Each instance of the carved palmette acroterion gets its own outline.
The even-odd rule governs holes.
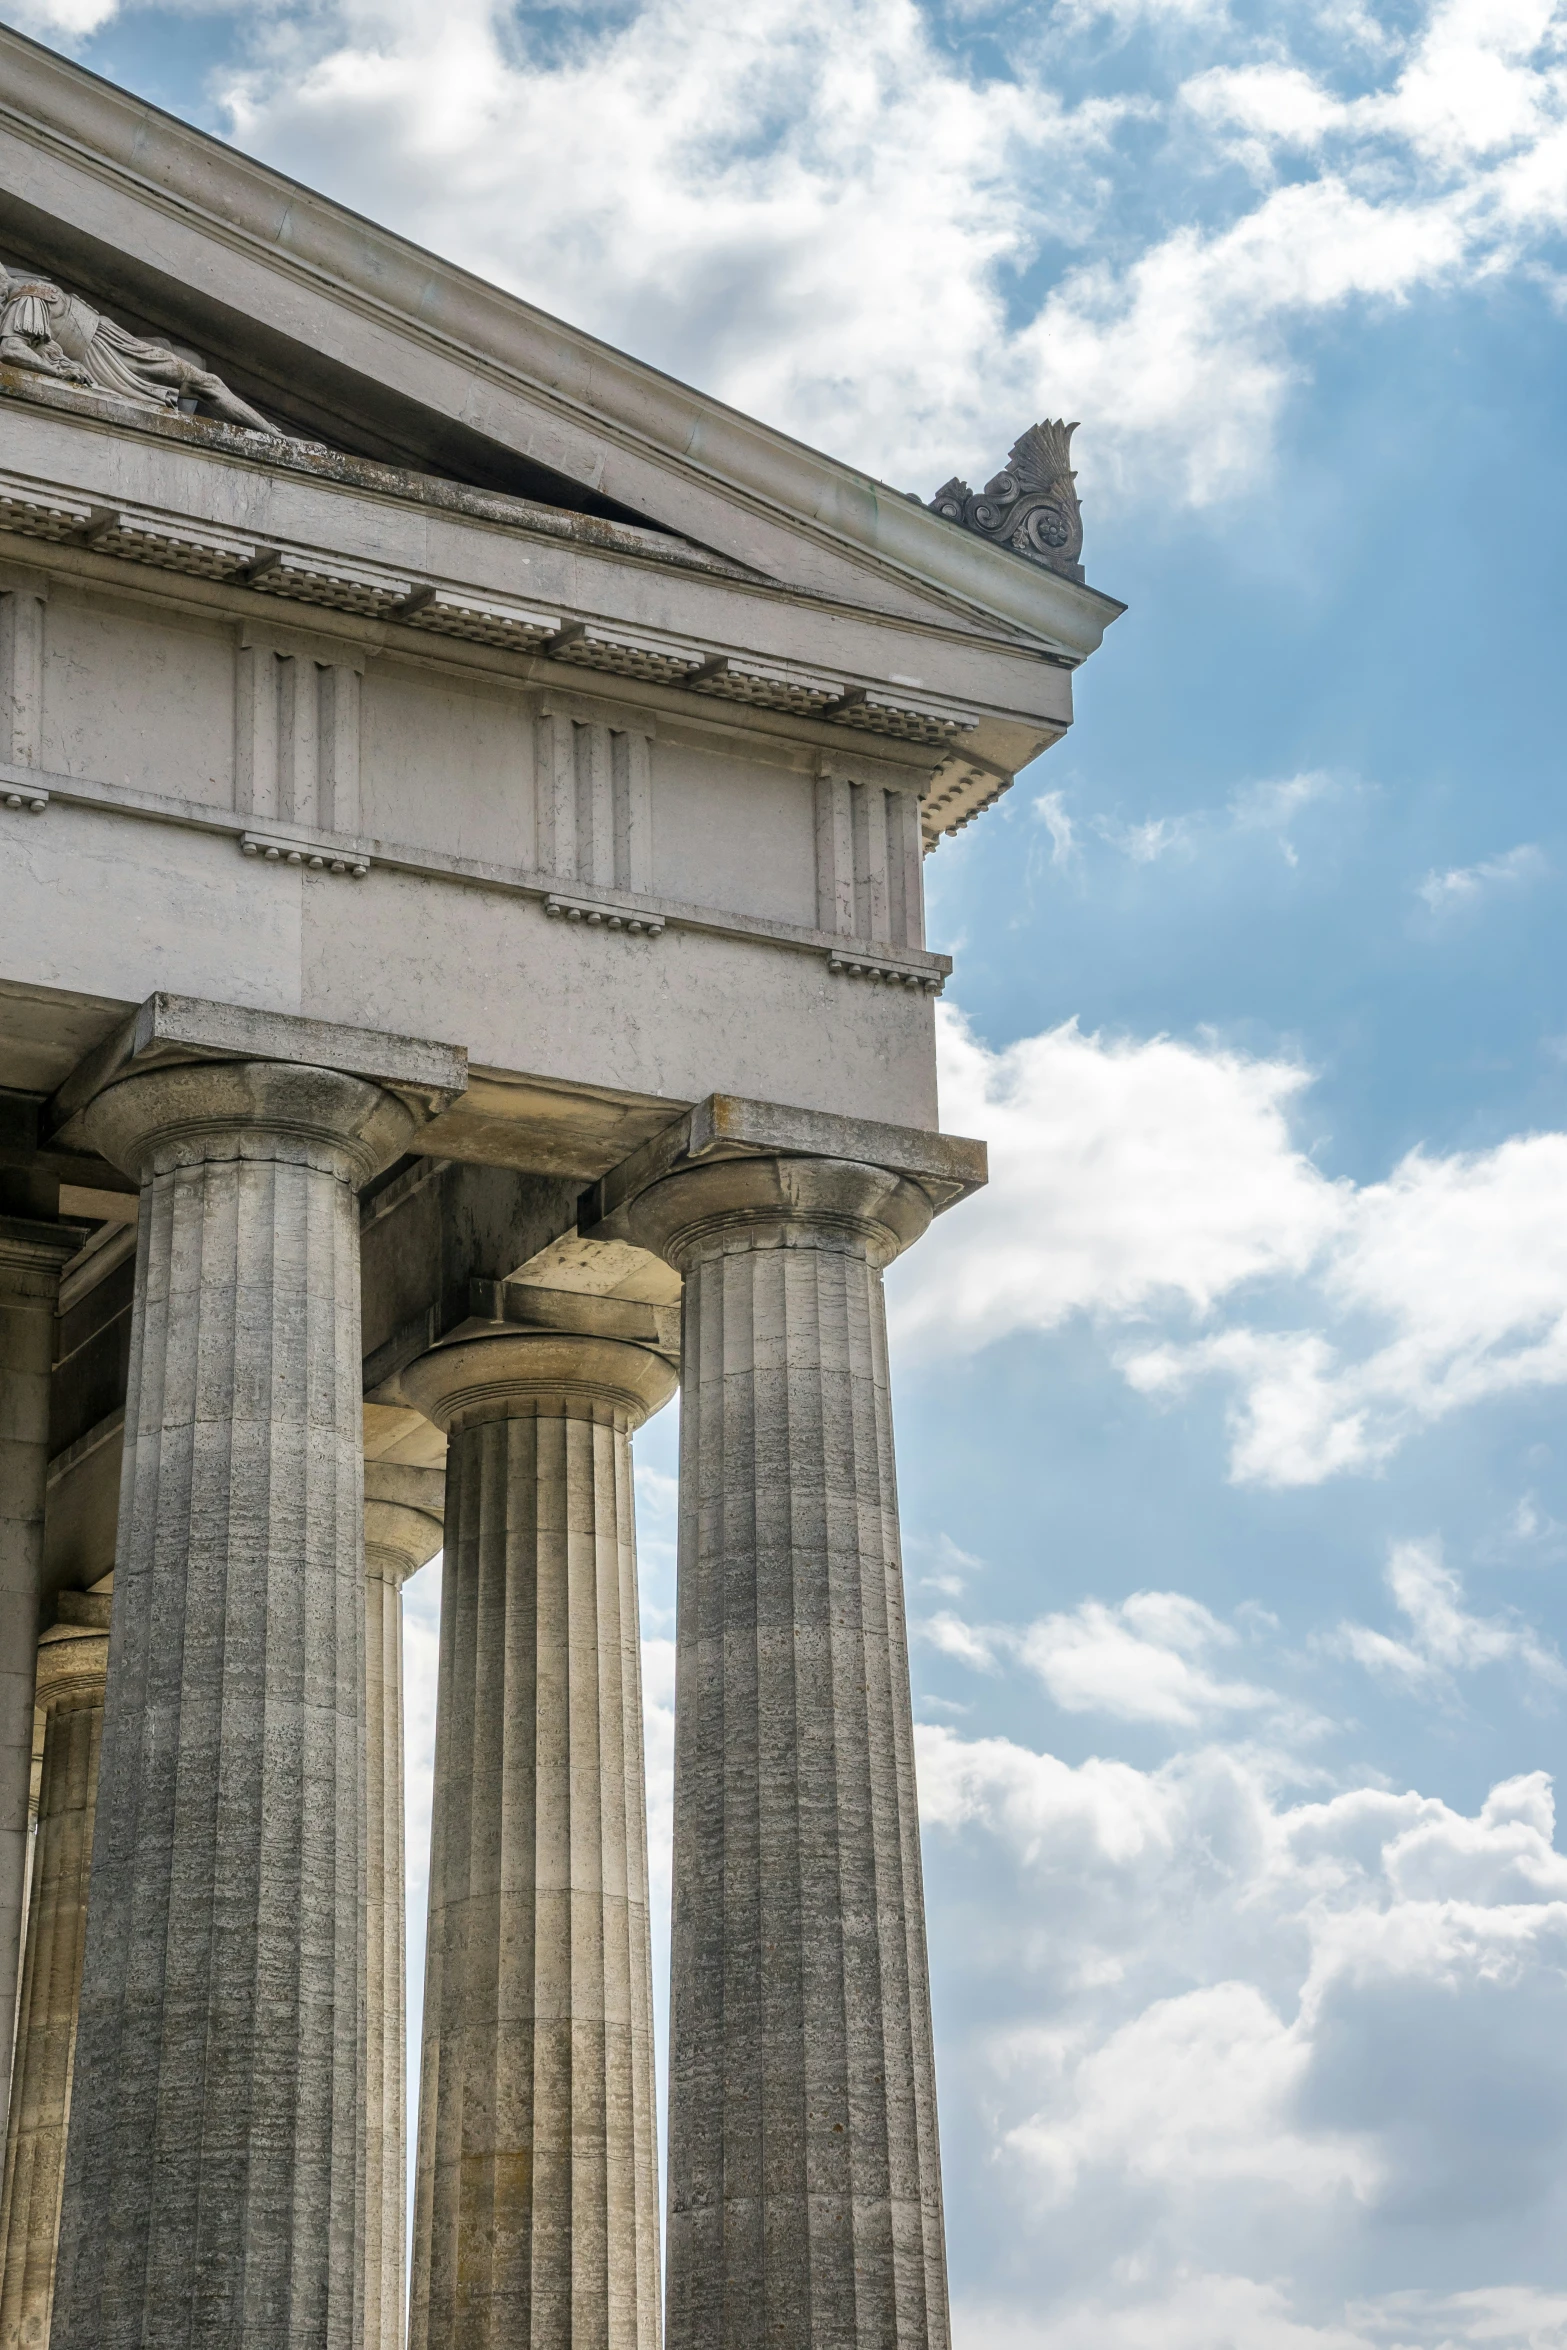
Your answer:
[[[955,476],[929,502],[931,511],[1068,578],[1081,582],[1082,522],[1069,451],[1076,424],[1060,420],[1037,422],[1012,446],[1007,465],[977,494]]]

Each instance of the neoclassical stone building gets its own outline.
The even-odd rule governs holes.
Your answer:
[[[408,2338],[417,2349],[683,2350],[936,2350],[948,2340],[941,2195],[881,1277],[884,1266],[985,1178],[983,1145],[939,1132],[932,1019],[949,963],[924,940],[921,860],[1070,724],[1072,675],[1120,608],[1083,584],[1065,428],[1037,428],[980,496],[954,481],[928,507],[657,374],[0,30],[0,1453],[0,2006],[18,2011],[0,2221],[0,2343],[92,2350],[390,2350],[405,2338],[401,1584],[445,1545],[436,1788]],[[667,2283],[661,2286],[630,1436],[683,1389]]]

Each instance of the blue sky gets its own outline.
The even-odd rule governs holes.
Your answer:
[[[1567,1695],[1567,1012],[1561,619],[1567,543],[1567,13],[1538,0],[1251,7],[1199,0],[918,8],[897,0],[653,0],[511,11],[476,0],[168,7],[12,0],[22,27],[600,334],[908,488],[986,476],[1036,414],[1076,415],[1089,576],[1131,607],[1080,680],[1075,733],[928,867],[932,938],[958,957],[944,1012],[944,1122],[992,1138],[993,1189],[940,1227],[891,1277],[953,2288],[960,2350],[1563,2350],[1567,2343],[1567,1870],[1551,1811]],[[640,1441],[654,1823],[667,1822],[674,1425],[670,1414]],[[410,1590],[411,1747],[426,1755],[434,1576]]]

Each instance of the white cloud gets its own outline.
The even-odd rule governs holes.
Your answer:
[[[1212,68],[1189,77],[1180,91],[1181,105],[1209,129],[1240,132],[1237,148],[1255,165],[1267,167],[1276,148],[1316,150],[1343,118],[1343,106],[1308,73],[1298,67],[1278,64]]]
[[[1385,303],[1461,281],[1471,251],[1464,207],[1451,198],[1362,193],[1340,175],[1326,170],[1319,178],[1276,188],[1242,218],[1217,233],[1183,226],[1119,272],[1101,263],[1073,271],[1051,295],[1026,338],[1069,392],[1071,412],[1095,418],[1103,445],[1098,465],[1138,477],[1157,468],[1195,506],[1248,487],[1265,460],[1285,395],[1304,371],[1289,342],[1289,329],[1350,304]]]
[[[1313,804],[1337,795],[1341,786],[1323,771],[1305,771],[1290,777],[1260,781],[1237,788],[1223,807],[1204,807],[1134,820],[1103,813],[1090,818],[1090,830],[1109,847],[1136,865],[1155,865],[1169,859],[1188,861],[1239,835],[1267,834],[1275,839],[1289,864],[1298,864],[1298,854],[1288,834],[1296,817]],[[1073,821],[1065,810],[1063,793],[1055,791],[1041,795],[1033,805],[1051,830],[1055,845],[1051,863],[1059,865],[1076,859],[1082,853]]]
[[[427,1902],[443,1558],[439,1555],[405,1584],[403,1596],[405,1801],[405,1828],[408,1857],[407,1912],[411,1924],[416,1919],[421,1943]]]
[[[1500,856],[1466,867],[1431,873],[1418,885],[1418,894],[1432,913],[1438,915],[1471,905],[1497,889],[1515,888],[1540,877],[1549,869],[1542,851],[1534,844],[1522,844]]]
[[[998,1669],[996,1638],[983,1628],[972,1626],[950,1610],[943,1610],[914,1626],[921,1638],[941,1654],[974,1670],[991,1673]]]
[[[1031,334],[1055,348],[1076,412],[1103,417],[1143,465],[1157,446],[1198,504],[1248,480],[1265,454],[1278,408],[1302,369],[1290,338],[1314,316],[1342,307],[1399,304],[1417,292],[1473,283],[1519,264],[1535,237],[1558,231],[1567,212],[1563,141],[1567,94],[1554,51],[1560,23],[1548,0],[1444,0],[1408,41],[1382,36],[1392,78],[1356,98],[1342,98],[1297,64],[1279,59],[1194,73],[1180,91],[1184,115],[1265,183],[1255,207],[1215,230],[1182,225],[1119,271],[1096,265],[1068,275],[1051,296]],[[1298,171],[1285,185],[1271,185],[1278,153],[1292,156]]]
[[[1295,2315],[1281,2286],[1235,2275],[1199,2273],[1176,2276],[1151,2301],[1115,2303],[1099,2295],[1077,2299],[1042,2320],[1012,2307],[960,2302],[954,2308],[955,2350],[1567,2350],[1567,2295],[1522,2285],[1456,2293],[1403,2291],[1351,2303],[1339,2319],[1314,2324]]]
[[[673,1606],[659,1606],[651,1596],[654,1589],[672,1590],[678,1543],[678,1478],[637,1459],[634,1468],[637,1541],[639,1555],[642,1629],[648,1636],[666,1633],[673,1628]]]
[[[1076,851],[1073,821],[1065,806],[1063,793],[1059,790],[1049,790],[1039,794],[1033,803],[1035,816],[1048,830],[1052,842],[1051,863],[1059,867],[1070,863]]]
[[[1265,455],[1281,402],[1302,371],[1290,339],[1316,315],[1344,307],[1400,304],[1418,292],[1477,282],[1521,263],[1534,238],[1558,232],[1567,213],[1566,89],[1555,52],[1561,23],[1549,0],[1443,0],[1409,41],[1382,38],[1393,78],[1356,98],[1342,98],[1298,65],[1280,60],[1195,73],[1181,89],[1184,112],[1266,184],[1260,202],[1227,225],[1203,232],[1184,224],[1119,270],[1095,265],[1067,275],[1029,333],[1055,349],[1076,412],[1105,417],[1133,463],[1146,464],[1157,446],[1196,504],[1248,481]],[[1312,161],[1309,173],[1271,186],[1277,152]]]
[[[444,1560],[440,1554],[406,1582],[403,1592],[404,1737],[406,1977],[406,2055],[410,2102],[410,2186],[421,2057],[439,1650],[439,1624]]]
[[[977,1556],[962,1549],[944,1531],[933,1539],[915,1532],[908,1537],[908,1551],[923,1559],[928,1557],[928,1568],[917,1577],[921,1587],[934,1590],[949,1598],[961,1596],[974,1574],[984,1571],[985,1562]]]
[[[1095,829],[1106,842],[1137,864],[1153,864],[1171,854],[1190,855],[1193,847],[1193,826],[1191,820],[1177,816],[1151,818],[1135,824],[1104,816],[1095,820]]]
[[[1407,2292],[1462,2232],[1467,2276],[1506,2278],[1521,2238],[1550,2243],[1561,2215],[1567,2102],[1567,1859],[1555,1849],[1551,1783],[1539,1772],[1500,1783],[1473,1816],[1431,1797],[1364,1786],[1305,1801],[1286,1798],[1263,1759],[1201,1748],[1147,1774],[1097,1758],[1075,1768],[1016,1744],[924,1725],[917,1733],[923,1807],[931,1833],[993,1868],[986,1932],[948,1951],[940,1997],[969,2023],[961,2127],[1003,2231],[1030,2243],[1032,2295],[961,2312],[958,2339],[1048,2350],[1215,2350],[1216,2344],[1369,2350],[1556,2343],[1563,2304],[1527,2289]]]
[[[1480,1617],[1465,1610],[1461,1577],[1444,1565],[1439,1544],[1433,1541],[1405,1541],[1394,1545],[1386,1572],[1387,1587],[1409,1626],[1408,1638],[1400,1640],[1355,1622],[1341,1623],[1336,1637],[1343,1650],[1366,1669],[1416,1687],[1451,1688],[1454,1674],[1509,1661],[1518,1663],[1555,1687],[1567,1684],[1567,1673],[1559,1657],[1519,1617]]]
[[[46,40],[53,36],[63,36],[68,42],[77,43],[99,29],[118,12],[120,0],[14,0],[8,15],[20,30]]]
[[[1070,1612],[1049,1615],[1032,1624],[1020,1639],[1019,1654],[1063,1710],[1191,1729],[1230,1713],[1253,1712],[1270,1704],[1269,1693],[1242,1681],[1220,1679],[1208,1667],[1212,1656],[1237,1644],[1237,1634],[1196,1601],[1179,1593],[1143,1591],[1115,1607],[1089,1599]]]
[[[1355,2304],[1347,2314],[1376,2350],[1446,2350],[1453,2344],[1491,2346],[1491,2350],[1567,2350],[1567,2294],[1542,2290],[1526,2285],[1506,2285],[1480,2290],[1448,2294],[1418,2290],[1388,2294],[1377,2304]]]
[[[1179,2185],[1271,2181],[1304,2196],[1331,2194],[1343,2186],[1364,2199],[1379,2183],[1375,2160],[1362,2140],[1352,2135],[1301,2132],[1290,2123],[1312,2061],[1310,2033],[1282,2021],[1254,1984],[1229,1980],[1156,2001],[1070,2061],[1071,2094],[1011,2128],[1004,2143],[1037,2169],[1041,2191],[1055,2204],[1064,2203],[1088,2170],[1110,2166],[1132,2179]]]
[[[1262,781],[1242,787],[1232,797],[1228,809],[1236,829],[1283,832],[1303,809],[1335,794],[1338,787],[1332,775],[1313,769],[1284,778]]]
[[[1144,1590],[1115,1605],[1088,1598],[1072,1610],[1045,1615],[1025,1628],[971,1624],[949,1608],[913,1624],[915,1634],[938,1653],[972,1670],[993,1675],[1012,1656],[1036,1676],[1061,1710],[1186,1730],[1206,1726],[1231,1714],[1281,1710],[1273,1693],[1243,1681],[1221,1679],[1210,1669],[1214,1657],[1238,1646],[1238,1634],[1190,1596],[1173,1592]]]
[[[1276,838],[1288,862],[1298,863],[1298,855],[1288,836],[1293,820],[1308,806],[1335,795],[1339,788],[1332,776],[1320,771],[1306,771],[1291,777],[1262,781],[1237,788],[1223,808],[1202,808],[1132,821],[1105,814],[1092,818],[1092,830],[1111,848],[1135,864],[1153,865],[1173,856],[1187,861],[1234,835],[1267,834]],[[1062,795],[1053,792],[1043,797],[1058,803]]]
[[[1231,2274],[1189,2273],[1161,2279],[1157,2296],[1142,2301],[1112,2300],[1099,2293],[1075,2298],[1045,2319],[994,2305],[958,2305],[954,2311],[954,2350],[1220,2350],[1368,2350],[1372,2350],[1372,2336],[1334,2324],[1319,2327],[1295,2318],[1281,2286]]]
[[[1213,1045],[1087,1037],[1072,1023],[991,1052],[953,1011],[942,1011],[943,1124],[990,1141],[991,1186],[940,1223],[892,1278],[892,1329],[912,1352],[964,1351],[1083,1313],[1144,1328],[1158,1316],[1185,1327],[1128,1338],[1118,1358],[1131,1385],[1154,1399],[1174,1400],[1208,1377],[1230,1389],[1231,1473],[1242,1482],[1297,1486],[1381,1464],[1417,1431],[1487,1399],[1567,1379],[1567,1134],[1516,1136],[1489,1150],[1445,1156],[1412,1151],[1383,1183],[1330,1182],[1292,1140],[1289,1117],[1310,1079],[1302,1067]],[[1238,1317],[1241,1291],[1259,1307],[1268,1292],[1269,1325]]]
[[[1136,1043],[1084,1035],[1073,1022],[992,1053],[957,1013],[941,1008],[942,1122],[949,1130],[987,1137],[991,1156],[990,1187],[937,1225],[893,1280],[893,1322],[900,1340],[913,1347],[972,1348],[1019,1330],[1052,1328],[1077,1311],[1133,1316],[1179,1302],[1202,1313],[1238,1286],[1263,1274],[1303,1271],[1342,1216],[1335,1190],[1292,1146],[1286,1112],[1310,1079],[1301,1066],[1160,1039]]]
[[[1308,771],[1292,777],[1250,785],[1232,797],[1229,813],[1236,832],[1264,832],[1273,835],[1286,862],[1293,867],[1299,864],[1299,853],[1289,833],[1295,817],[1311,804],[1334,795],[1337,787],[1332,777],[1319,771]]]
[[[1336,1346],[1320,1332],[1268,1336],[1240,1328],[1185,1349],[1165,1347],[1128,1361],[1129,1376],[1150,1391],[1175,1392],[1200,1371],[1219,1371],[1236,1380],[1234,1468],[1240,1478],[1280,1484],[1313,1482],[1341,1467],[1367,1467],[1387,1458],[1413,1431],[1487,1398],[1567,1380],[1567,1234],[1558,1208],[1567,1176],[1567,1135],[1544,1134],[1510,1139],[1493,1150],[1438,1158],[1412,1152],[1386,1182],[1342,1195],[1343,1217],[1319,1272],[1320,1311],[1343,1328],[1377,1334],[1369,1344]]]

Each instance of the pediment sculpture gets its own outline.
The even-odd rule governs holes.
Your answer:
[[[13,275],[0,264],[0,365],[40,375],[63,385],[94,391],[161,412],[176,411],[186,402],[220,420],[269,437],[281,437],[279,429],[241,398],[215,373],[158,342],[132,335],[77,295],[42,277]]]
[[[1078,425],[1059,420],[1037,422],[1014,444],[1005,467],[977,494],[959,477],[952,477],[929,502],[929,510],[1078,583],[1083,582],[1081,514],[1070,457],[1070,443]]]

